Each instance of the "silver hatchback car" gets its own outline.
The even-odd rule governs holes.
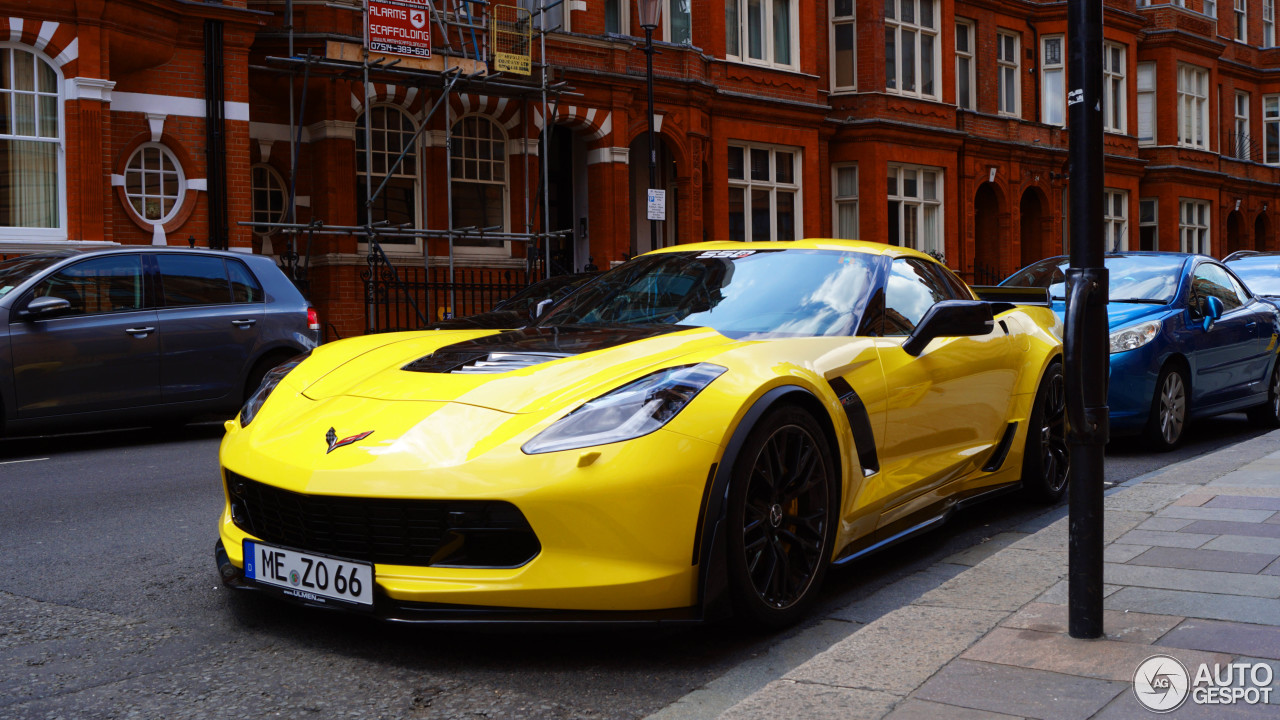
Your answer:
[[[0,261],[0,330],[7,338],[0,337],[0,410],[4,434],[72,429],[77,427],[182,421],[204,414],[232,415],[271,368],[318,345],[319,323],[315,311],[270,258],[229,252],[157,247],[123,247],[102,250],[68,251],[26,255]]]

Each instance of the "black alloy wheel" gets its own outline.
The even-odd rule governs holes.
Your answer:
[[[1280,427],[1280,358],[1276,363],[1269,382],[1266,402],[1247,410],[1248,417],[1253,423],[1270,428]]]
[[[1182,438],[1188,415],[1188,398],[1190,390],[1185,373],[1179,366],[1171,362],[1163,367],[1156,384],[1156,388],[1144,433],[1144,441],[1151,449],[1161,452],[1169,451],[1176,447]]]
[[[1046,503],[1055,503],[1063,496],[1070,477],[1070,454],[1067,442],[1066,391],[1062,363],[1056,359],[1049,367],[1037,391],[1029,420],[1022,472],[1023,491],[1033,500]]]
[[[757,624],[772,628],[789,625],[802,617],[815,598],[830,560],[838,500],[837,477],[826,437],[814,419],[807,413],[795,407],[785,407],[768,415],[752,430],[735,470],[730,494],[729,517],[729,572],[736,608]]]

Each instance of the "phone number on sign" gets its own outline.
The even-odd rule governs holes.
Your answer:
[[[377,52],[391,53],[427,57],[431,57],[431,49],[427,48],[373,41],[369,44],[370,51]]]

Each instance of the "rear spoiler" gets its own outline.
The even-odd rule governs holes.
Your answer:
[[[980,300],[996,305],[1027,305],[1051,307],[1050,297],[1048,288],[1036,287],[992,286],[970,286]]]

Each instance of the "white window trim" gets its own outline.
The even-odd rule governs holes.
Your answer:
[[[832,94],[857,92],[857,9],[856,2],[851,2],[853,13],[848,16],[835,16],[836,0],[828,0],[829,10],[830,85]],[[848,25],[852,28],[854,41],[853,54],[853,65],[851,69],[853,84],[846,86],[836,85],[837,69],[836,40],[836,30],[838,26]]]
[[[503,160],[504,179],[502,183],[502,232],[507,232],[511,224],[511,203],[510,199],[511,189],[510,136],[505,127],[494,118],[484,114],[474,112],[450,118],[451,126],[456,126],[469,117],[480,117],[490,121],[502,137],[500,145]],[[456,253],[478,256],[492,256],[509,257],[511,253],[512,241],[504,241],[502,247],[482,247],[459,245],[453,245]],[[445,152],[448,182],[453,183],[450,148],[446,145]],[[473,182],[497,185],[491,181],[470,180],[463,179],[459,182]],[[452,213],[452,208],[447,211]]]
[[[124,191],[126,211],[139,221],[153,227],[165,225],[172,220],[182,211],[188,186],[186,174],[178,157],[168,146],[158,142],[146,142],[138,146],[130,155],[124,166],[123,175],[125,179]],[[159,219],[149,219],[137,212],[131,201],[136,196],[129,193],[128,188],[128,179],[134,160],[147,149],[156,149],[172,163],[177,175],[178,185],[173,207]]]
[[[1275,46],[1275,0],[1262,0],[1262,26],[1263,30],[1261,47],[1267,48]]]
[[[770,59],[775,55],[773,41],[773,3],[764,1],[766,16],[762,38],[762,50],[763,58],[751,58],[748,51],[746,0],[735,0],[738,11],[738,45],[741,55],[729,55],[726,49],[726,59],[744,64],[793,70],[800,70],[799,24],[800,4],[797,0],[789,0],[791,11],[790,35],[791,57],[793,61],[789,64],[777,63]]]
[[[969,51],[965,52],[956,51],[956,106],[968,110],[975,110],[977,105],[976,68],[975,48],[976,36],[976,24],[971,20],[957,17],[955,23],[957,28],[964,27],[967,35]],[[962,57],[968,60],[968,70],[969,104],[965,105],[960,102],[959,93],[960,68],[959,62]]]
[[[1277,126],[1276,136],[1280,139],[1280,95],[1274,94],[1270,94],[1262,96],[1263,149],[1262,162],[1273,166],[1280,165],[1280,147],[1274,148],[1278,159],[1274,162],[1268,162],[1267,158],[1272,150],[1268,145],[1268,126],[1273,124]],[[1272,103],[1275,110],[1274,116],[1268,116],[1268,100]]]
[[[1015,32],[1000,30],[997,34],[997,64],[998,114],[1011,117],[1021,117],[1021,83],[1021,35]],[[1013,109],[1008,110],[1003,107],[1004,99],[1004,82],[1005,70],[1010,68],[1013,70]],[[1012,38],[1014,42],[1012,63],[999,58],[1000,49],[1003,45],[1003,38]]]
[[[1248,147],[1252,141],[1250,125],[1250,107],[1251,97],[1249,93],[1241,91],[1235,91],[1233,98],[1233,121],[1232,130],[1235,140],[1233,145],[1229,149],[1230,156],[1238,160],[1253,161]],[[1241,102],[1242,98],[1244,102],[1243,116],[1241,114]]]
[[[1062,119],[1057,122],[1046,116],[1040,118],[1041,122],[1065,127],[1067,118],[1066,101],[1066,36],[1062,34],[1042,35],[1040,53],[1042,99],[1041,100],[1042,113],[1048,106],[1050,89],[1047,77],[1049,73],[1060,73],[1063,79],[1062,86],[1063,96],[1059,99],[1062,109]],[[1054,40],[1059,41],[1059,62],[1050,65],[1046,59],[1046,52],[1047,44]]]
[[[425,200],[423,193],[423,140],[419,138],[415,155],[414,181],[415,212],[414,225],[419,228],[424,226]],[[363,140],[365,136],[365,113],[379,107],[393,109],[402,113],[412,121],[415,132],[421,121],[399,105],[384,103],[367,105],[362,112],[356,116],[354,132]],[[420,237],[406,243],[387,243],[382,246],[387,255],[420,254],[423,250],[423,241]],[[365,175],[371,185],[376,177],[379,184],[386,175],[379,174],[375,176],[371,167],[366,169]],[[355,162],[356,172],[356,183],[355,188],[358,193],[360,173],[358,169],[361,158],[357,157]],[[366,246],[368,241],[362,238],[357,241],[360,246]],[[356,203],[365,203],[365,198],[358,195]],[[358,149],[358,142],[356,153],[363,157],[365,151]],[[375,184],[372,189],[377,189]]]
[[[11,41],[0,41],[0,49],[12,48],[35,54],[36,58],[46,63],[54,70],[56,78],[58,114],[57,170],[58,174],[58,202],[59,226],[54,228],[0,227],[0,241],[46,241],[69,240],[67,194],[68,180],[66,158],[67,134],[66,123],[67,80],[55,60],[34,47]],[[23,136],[3,136],[7,139],[30,139]]]
[[[1209,201],[1191,198],[1180,198],[1179,207],[1179,228],[1180,248],[1182,252],[1202,252],[1207,254],[1211,251],[1212,211]],[[1188,208],[1204,209],[1204,224],[1192,223],[1187,222]],[[1202,231],[1204,249],[1188,249],[1188,233],[1194,233],[1198,234]]]
[[[945,173],[943,168],[937,167],[895,163],[888,163],[886,168],[896,170],[897,184],[901,186],[904,171],[916,171],[918,196],[903,196],[897,187],[887,194],[886,201],[899,201],[899,212],[905,214],[909,205],[920,209],[921,217],[918,227],[922,230],[921,247],[913,248],[923,252],[934,252],[943,253],[945,249]],[[937,238],[924,238],[923,209],[925,205],[937,206]],[[936,173],[935,199],[931,200],[924,199],[923,194],[924,185],[922,175],[925,171]],[[900,217],[899,228],[903,227]],[[889,238],[893,241],[901,238]]]
[[[252,164],[250,171],[250,178],[251,220],[257,220],[253,215],[257,213],[257,208],[253,206],[253,202],[256,197],[257,190],[252,183],[252,176],[253,170],[264,169],[269,177],[279,182],[284,195],[284,199],[279,217],[265,221],[273,223],[283,222],[289,211],[289,189],[282,176],[273,166],[265,162]],[[277,232],[280,228],[267,228],[267,232],[261,233],[256,230],[257,226],[250,226],[254,233],[260,237],[268,237]]]
[[[631,11],[631,5],[630,0],[617,0],[619,7],[619,30],[614,34],[606,28],[605,34],[631,35],[631,25],[630,21]],[[603,23],[606,14],[603,5],[600,10]]]
[[[1248,43],[1248,25],[1247,0],[1234,0],[1233,17],[1233,37],[1237,42]]]
[[[676,44],[672,39],[672,33],[670,20],[671,14],[670,7],[673,0],[662,0],[663,7],[660,20],[661,24],[661,39],[665,42]],[[693,41],[693,32],[694,24],[696,19],[693,13],[692,0],[688,0],[690,3],[690,38],[687,44],[691,45]],[[686,43],[678,43],[682,46]]]
[[[1118,250],[1114,246],[1114,238],[1117,233],[1120,238],[1118,251],[1125,251],[1129,250],[1128,221],[1128,191],[1123,189],[1104,188],[1104,209],[1103,218],[1104,232],[1103,236],[1106,241],[1104,250],[1109,253]],[[1115,205],[1114,201],[1118,196],[1121,201],[1121,215],[1111,214]]]
[[[1128,58],[1127,47],[1121,43],[1109,42],[1104,42],[1103,48],[1104,56],[1104,79],[1103,88],[1104,102],[1103,125],[1106,132],[1121,134],[1127,133],[1127,66]],[[1120,72],[1114,72],[1109,67],[1110,53],[1117,48],[1120,52]],[[1119,110],[1119,123],[1117,127],[1109,125],[1112,114],[1110,103],[1114,103]],[[1112,97],[1112,81],[1115,77],[1119,79],[1119,87],[1118,97]]]
[[[1155,145],[1157,137],[1158,117],[1156,109],[1157,65],[1153,62],[1143,62],[1137,64],[1137,74],[1135,79],[1136,93],[1139,107],[1143,95],[1150,95],[1151,99],[1150,127],[1151,137],[1147,139],[1142,139],[1141,116],[1140,112],[1135,133],[1139,145],[1146,146]],[[1143,67],[1150,67],[1150,88],[1144,89],[1142,83]]]
[[[832,230],[833,237],[842,238],[840,231],[840,209],[842,205],[851,204],[855,206],[856,223],[859,227],[855,228],[854,237],[845,239],[859,239],[860,231],[859,181],[857,163],[837,163],[832,165],[832,221],[833,219]],[[854,195],[839,195],[839,175],[841,169],[852,169],[854,173]]]
[[[1216,0],[1204,0],[1202,7],[1203,12],[1202,14],[1215,20],[1218,19]],[[1185,7],[1185,0],[1177,0],[1176,4]]]
[[[886,82],[886,92],[902,96],[938,100],[942,98],[941,85],[941,73],[942,57],[940,36],[943,23],[942,8],[938,0],[920,0],[921,3],[932,2],[935,28],[927,28],[915,23],[905,23],[897,19],[884,18],[885,29],[893,28],[899,32],[895,37],[896,61],[894,76],[898,87],[888,88]],[[918,74],[917,90],[902,89],[901,52],[900,31],[904,27],[916,33],[914,67]],[[934,89],[932,93],[924,93],[924,76],[921,70],[921,50],[923,43],[919,40],[924,37],[931,37],[933,52],[933,77],[931,78]]]
[[[770,189],[769,233],[770,240],[777,240],[777,206],[775,190],[780,188],[789,191],[794,191],[795,201],[795,225],[792,232],[795,239],[803,238],[804,216],[802,175],[804,167],[802,147],[731,141],[729,147],[742,148],[744,153],[743,172],[743,179],[734,179],[726,177],[728,188],[741,188],[745,189],[744,224],[744,240],[750,242],[752,237],[750,202],[752,189]],[[764,181],[750,179],[750,154],[752,149],[763,150],[769,152],[770,176],[777,178],[776,165],[778,151],[792,153],[792,175],[794,182],[790,184],[780,183],[775,180]]]
[[[1209,106],[1209,84],[1210,76],[1207,68],[1179,62],[1178,69],[1178,83],[1176,87],[1178,94],[1178,146],[1210,151]],[[1189,93],[1182,89],[1182,79],[1185,72],[1191,79],[1203,72],[1205,94],[1202,96]],[[1188,110],[1188,100],[1200,110],[1189,118],[1193,121],[1192,127],[1185,138],[1183,133],[1187,117],[1184,113]],[[1201,128],[1200,135],[1204,142],[1198,144],[1195,140],[1197,127]]]
[[[1139,240],[1139,249],[1141,249],[1141,241],[1142,229],[1148,227],[1155,228],[1154,233],[1156,240],[1156,247],[1152,250],[1159,250],[1159,201],[1157,197],[1139,198],[1139,213],[1138,218],[1139,232],[1138,236]],[[1151,202],[1153,211],[1152,215],[1153,219],[1149,222],[1143,222],[1142,217],[1141,209],[1142,203]]]

